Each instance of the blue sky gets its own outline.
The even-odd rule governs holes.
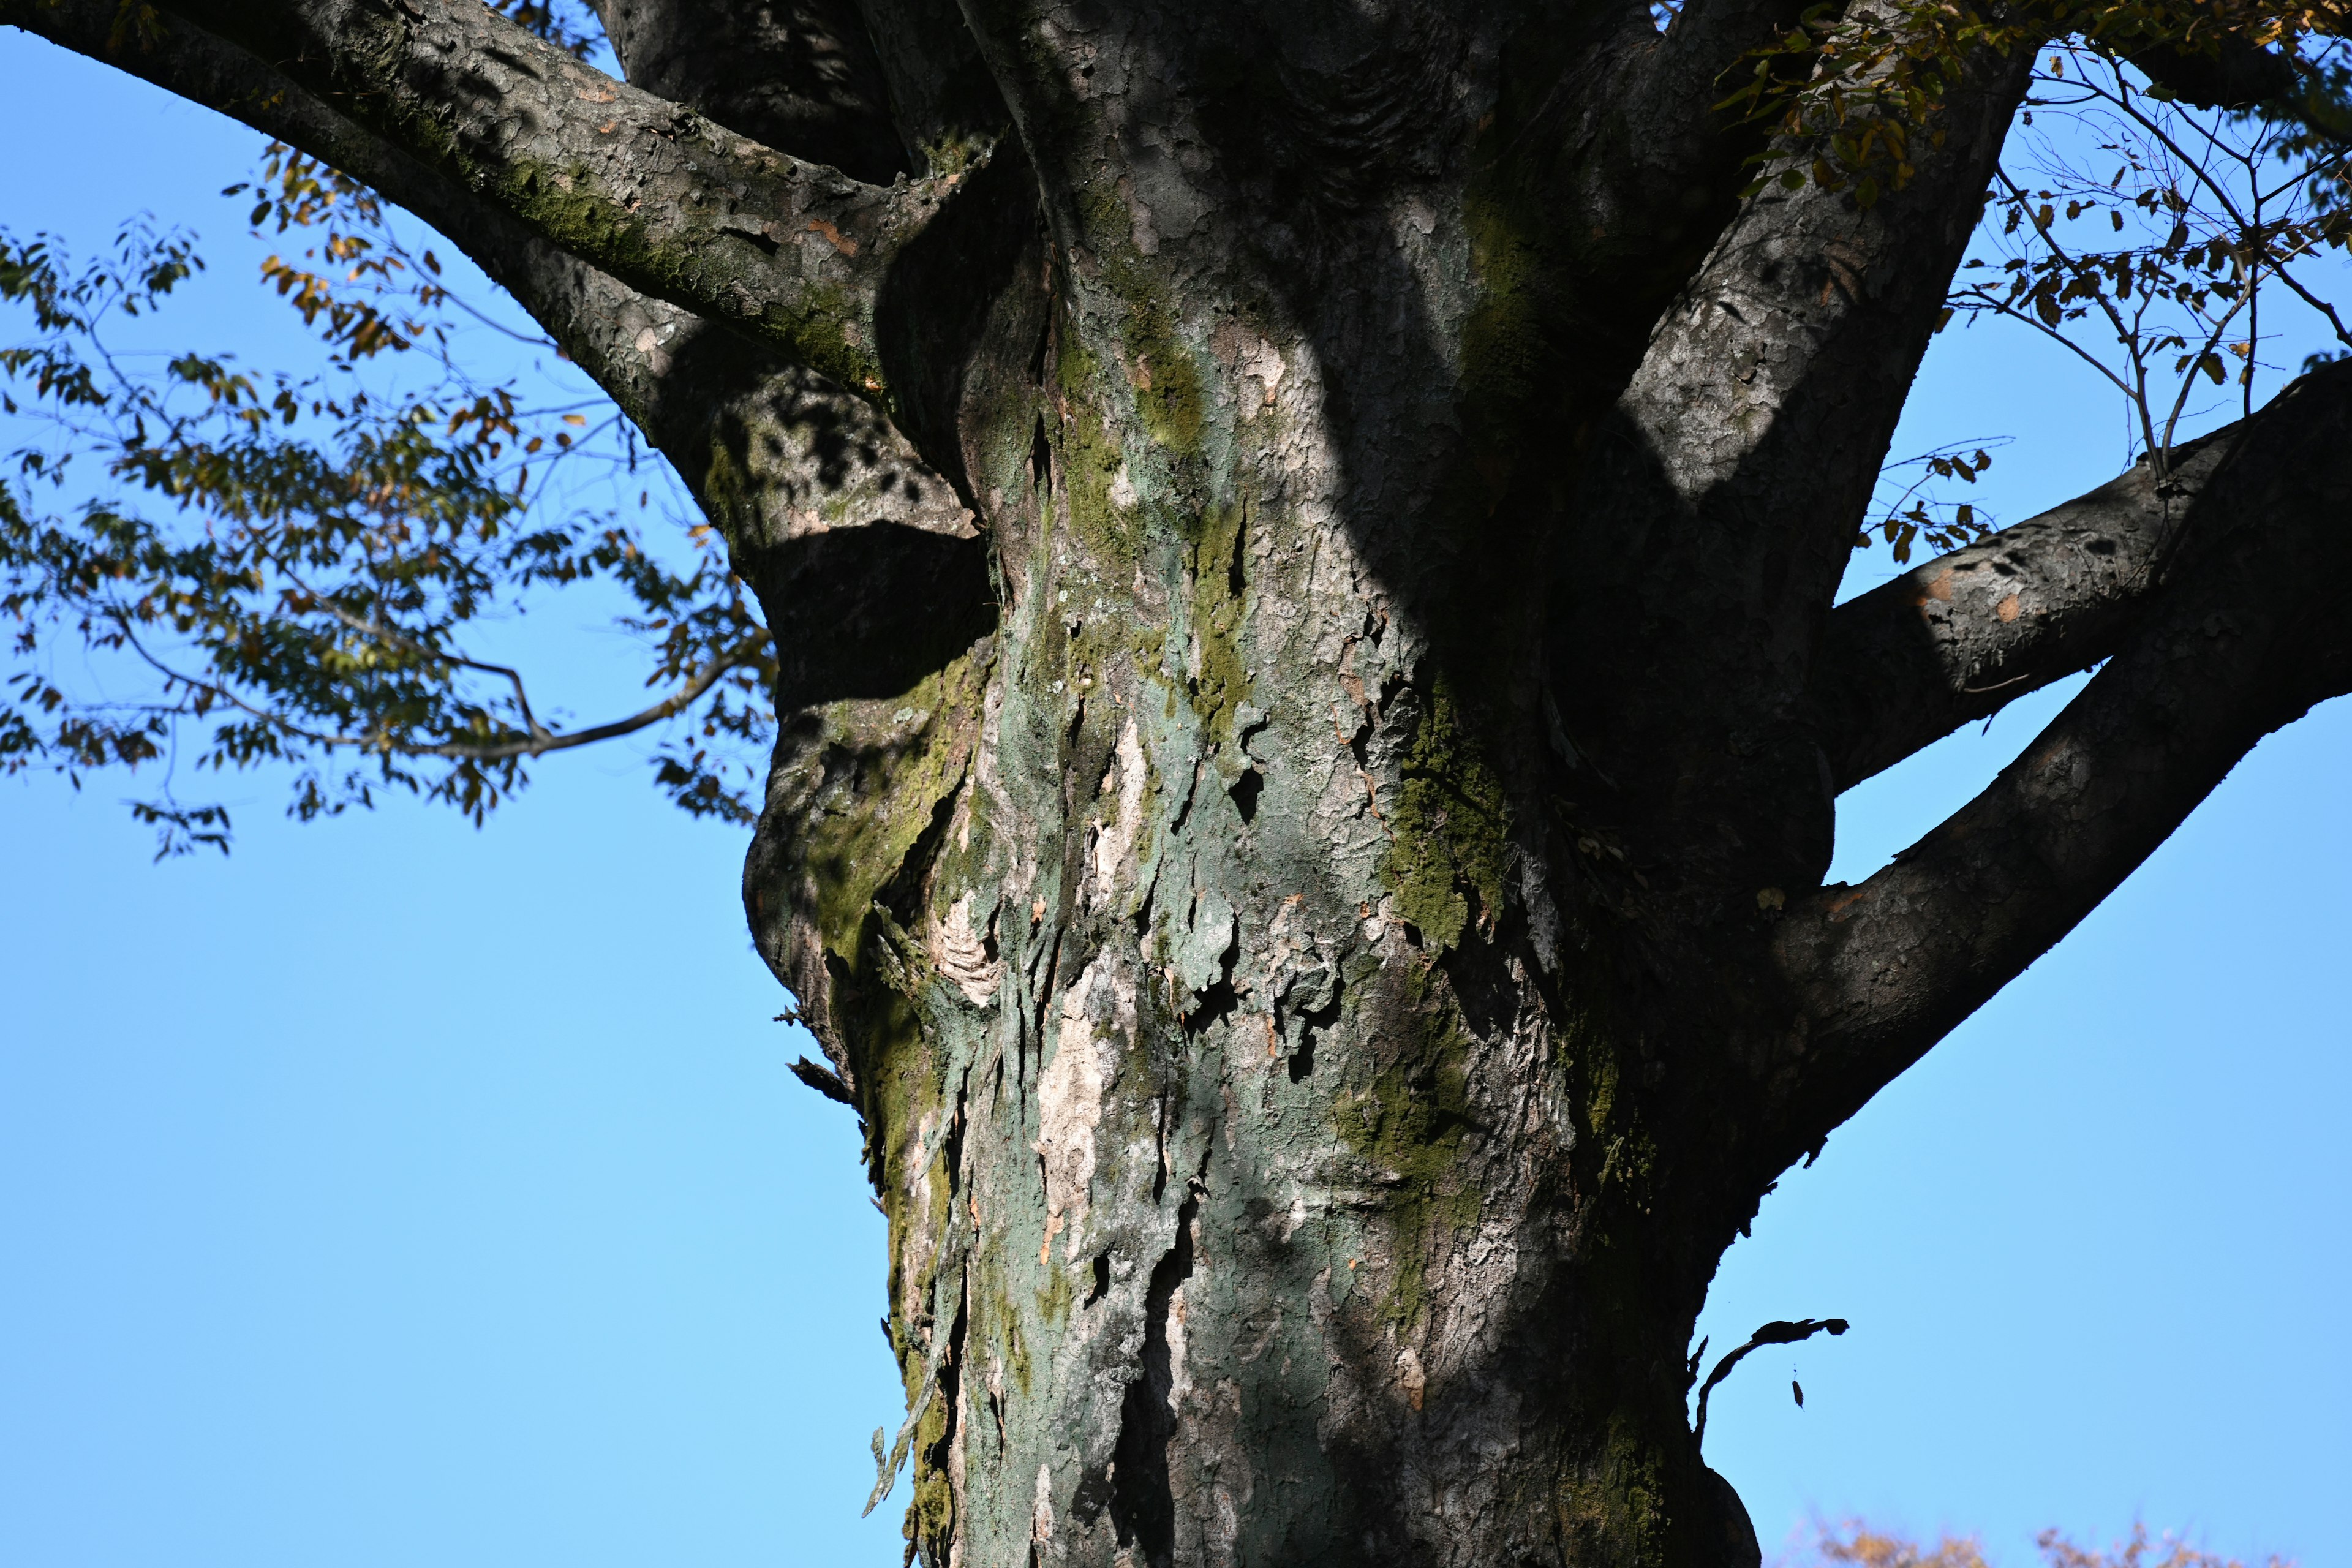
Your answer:
[[[569,757],[482,831],[409,805],[303,827],[278,820],[274,780],[228,780],[238,852],[155,866],[112,781],[0,783],[0,1561],[47,1568],[896,1563],[900,1499],[862,1521],[869,1433],[899,1408],[880,1331],[884,1258],[849,1117],[783,1071],[806,1037],[771,1021],[783,999],[748,947],[738,901],[739,831],[683,819],[648,789],[639,754]],[[1724,1347],[1768,1318],[1842,1314],[1851,1334],[1753,1357],[1713,1399],[1707,1454],[1742,1489],[1770,1554],[1809,1514],[1983,1532],[1998,1561],[2023,1563],[2042,1525],[2105,1538],[2141,1517],[2232,1552],[2352,1563],[2343,1478],[2352,1471],[2352,1360],[2341,1304],[2352,1291],[2352,1032],[2341,998],[2352,863],[2344,821],[2352,723],[2340,702],[2265,742],[2121,893],[1789,1177],[1727,1260],[1701,1327]],[[257,138],[109,71],[2,33],[0,223],[97,245],[140,208],[203,230],[213,262],[198,317],[263,363],[283,341],[223,186],[250,172]],[[2106,479],[2125,458],[2116,407],[2082,372],[2020,334],[1987,328],[1939,339],[1897,447],[2008,434],[1981,498],[2016,518]],[[1842,804],[1838,877],[1858,878],[1976,790],[2063,699],[2040,696],[1874,780]]]

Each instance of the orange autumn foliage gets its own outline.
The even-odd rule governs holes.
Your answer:
[[[1903,1535],[1874,1530],[1860,1521],[1848,1520],[1841,1528],[1820,1527],[1812,1551],[1813,1563],[1843,1568],[1991,1568],[1978,1537],[1942,1535],[1931,1550]],[[2135,1522],[2128,1539],[2102,1551],[2079,1546],[2056,1529],[2042,1531],[2035,1540],[2046,1568],[2248,1568],[2242,1561],[2202,1551],[2169,1532],[2151,1540],[2145,1526]],[[2291,1560],[2269,1555],[2261,1568],[2294,1568]]]

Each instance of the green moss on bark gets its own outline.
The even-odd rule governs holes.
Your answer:
[[[1408,1047],[1360,1092],[1341,1095],[1333,1121],[1343,1146],[1395,1183],[1386,1213],[1392,1237],[1394,1273],[1381,1305],[1381,1315],[1408,1327],[1425,1312],[1429,1257],[1476,1224],[1481,1198],[1461,1175],[1462,1145],[1469,1126],[1468,1068],[1472,1043],[1441,975],[1423,970],[1408,979],[1406,1005],[1414,1031]]]
[[[1063,414],[1057,433],[1061,475],[1071,525],[1105,567],[1132,560],[1139,545],[1139,527],[1134,512],[1115,503],[1111,494],[1127,458],[1113,425],[1097,407],[1096,381],[1100,363],[1093,353],[1078,344],[1076,331],[1062,333],[1064,346],[1055,364]]]
[[[953,1533],[955,1511],[953,1487],[943,1464],[952,1413],[947,1408],[944,1394],[935,1396],[916,1426],[912,1451],[915,1456],[912,1495],[903,1526],[904,1539],[927,1548],[927,1560],[943,1562],[946,1554],[942,1550]]]
[[[1126,322],[1124,337],[1139,414],[1151,438],[1181,457],[1196,456],[1202,448],[1205,426],[1205,391],[1193,359],[1178,335],[1172,313],[1154,295],[1144,293],[1135,296]]]
[[[1664,1461],[1657,1441],[1626,1413],[1612,1412],[1600,1452],[1586,1473],[1570,1485],[1561,1510],[1573,1535],[1601,1542],[1626,1561],[1651,1563],[1665,1562],[1669,1520]]]
[[[1546,269],[1536,240],[1537,226],[1531,214],[1521,211],[1518,205],[1492,190],[1476,189],[1465,200],[1465,225],[1471,241],[1471,267],[1480,302],[1466,315],[1461,331],[1462,386],[1466,404],[1486,415],[1520,406],[1537,391],[1541,381],[1545,321],[1540,294]]]
[[[1246,612],[1246,589],[1240,574],[1245,519],[1244,509],[1237,505],[1213,509],[1201,518],[1191,552],[1191,633],[1198,647],[1197,676],[1191,682],[1194,706],[1212,742],[1220,742],[1231,739],[1234,710],[1246,698],[1250,683],[1241,645],[1241,626]]]
[[[1418,929],[1433,952],[1457,946],[1472,915],[1469,898],[1478,898],[1481,920],[1490,921],[1501,910],[1507,850],[1508,816],[1500,782],[1475,749],[1448,684],[1442,677],[1435,682],[1402,766],[1401,795],[1389,818],[1391,839],[1379,870],[1383,882],[1395,896],[1398,912]]]
[[[900,697],[900,708],[929,715],[912,737],[879,737],[866,745],[854,732],[840,737],[845,749],[855,751],[864,774],[856,808],[819,814],[810,822],[803,858],[816,890],[816,924],[825,951],[854,974],[862,973],[869,914],[876,898],[896,877],[932,821],[936,807],[961,784],[969,760],[985,671],[983,660],[968,651]]]

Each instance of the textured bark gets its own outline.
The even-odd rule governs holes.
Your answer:
[[[425,216],[516,294],[674,460],[728,536],[779,637],[781,741],[743,889],[759,948],[797,995],[866,1131],[870,1173],[889,1219],[889,1326],[908,1402],[885,1469],[913,1466],[910,1547],[932,1564],[1755,1564],[1755,1535],[1689,1431],[1687,1339],[1717,1260],[1776,1174],[2097,903],[2261,734],[2352,681],[2336,582],[2352,395],[2333,371],[2195,449],[1833,610],[1834,584],[2023,83],[2023,60],[1985,58],[1948,96],[1915,180],[1867,210],[1817,188],[1739,198],[1756,141],[1712,113],[1721,76],[1795,8],[1693,0],[1662,36],[1644,5],[1109,5],[1022,0],[612,0],[603,9],[632,84],[613,83],[459,0],[191,1],[120,64],[331,159]],[[2039,684],[2105,659],[2091,687],[1986,795],[1861,889],[1823,889],[1837,791]],[[114,0],[0,0],[0,19],[105,56]]]
[[[2021,695],[2108,658],[2132,628],[2187,537],[2187,521],[2210,479],[2245,432],[2237,425],[2176,451],[2164,477],[2145,462],[2074,501],[1925,563],[1832,612],[1811,697],[1836,785],[1841,791],[1883,770],[1969,721],[1984,718]]]
[[[1861,886],[1824,888],[1791,910],[1779,948],[1802,988],[1811,1037],[1787,1070],[1797,1111],[1822,1135],[2072,927],[2147,857],[2260,738],[2346,689],[2347,626],[2337,587],[2352,566],[2352,542],[2342,526],[2352,464],[2352,365],[2336,365],[2303,379],[2226,442],[2227,457],[2183,504],[2167,582],[2087,687],[1979,797]],[[2000,557],[1953,565],[1999,574]]]
[[[915,182],[877,186],[751,142],[677,102],[608,79],[469,0],[312,0],[278,5],[191,0],[168,11],[263,62],[356,123],[390,140],[493,207],[511,214],[572,252],[654,295],[723,321],[862,393],[887,399],[873,315],[878,281],[966,181],[961,168]],[[50,6],[21,6],[36,21]]]

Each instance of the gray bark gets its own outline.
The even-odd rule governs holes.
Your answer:
[[[1755,1535],[1688,1429],[1686,1341],[1716,1261],[1776,1174],[2097,903],[2262,733],[2352,683],[2336,579],[2348,394],[2334,372],[2201,447],[1833,610],[1834,583],[2024,80],[2019,59],[1985,58],[1950,94],[1916,180],[1867,210],[1815,188],[1739,199],[1754,136],[1712,114],[1720,73],[1790,18],[1779,5],[1693,0],[1662,37],[1645,6],[1233,5],[614,0],[603,8],[632,85],[610,82],[460,0],[167,5],[169,44],[119,63],[325,156],[411,206],[483,261],[672,457],[728,537],[778,633],[781,739],[743,888],[755,940],[824,1042],[889,1220],[889,1329],[907,1389],[910,1548],[934,1564],[1755,1564]],[[1837,791],[2037,685],[2105,659],[2091,687],[1979,800],[1861,889],[1822,888]],[[0,19],[103,56],[113,0],[8,1]]]

